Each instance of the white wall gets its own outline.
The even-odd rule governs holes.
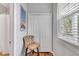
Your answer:
[[[22,5],[27,12],[26,8],[26,4],[14,4],[14,13],[15,11],[14,16],[14,28],[15,26],[14,31],[14,55],[19,56],[24,55],[24,51],[22,50],[24,50],[23,45],[23,35],[24,37],[27,33],[27,30],[21,31],[20,30],[20,5]]]
[[[31,13],[46,13],[50,12],[51,14],[52,10],[52,3],[28,3],[28,12]]]

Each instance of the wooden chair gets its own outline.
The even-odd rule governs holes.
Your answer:
[[[24,46],[26,50],[25,55],[25,56],[29,55],[27,54],[30,53],[34,52],[34,49],[37,49],[38,57],[39,55],[39,44],[34,41],[34,36],[32,35],[26,35],[28,36],[24,36],[23,39]]]

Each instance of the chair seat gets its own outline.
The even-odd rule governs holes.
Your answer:
[[[28,46],[28,49],[33,50],[39,47],[39,44],[35,42],[33,43]]]

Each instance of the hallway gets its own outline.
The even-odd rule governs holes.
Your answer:
[[[17,44],[15,45],[18,45],[17,52],[19,48],[20,48],[19,52],[14,54],[19,55],[24,55],[23,50],[21,49],[23,45],[22,44],[22,39],[24,35],[33,35],[34,37],[34,41],[40,44],[39,51],[40,52],[51,52],[49,51],[55,52],[53,53],[57,56],[70,56],[79,55],[78,48],[79,50],[78,43],[78,33],[79,31],[77,30],[79,25],[78,26],[78,21],[79,21],[77,17],[78,15],[78,11],[79,7],[78,9],[79,4],[71,3],[70,4],[66,3],[61,3],[63,4],[59,3],[58,4],[56,3],[26,3],[28,4],[24,4],[26,11],[26,21],[27,25],[26,26],[26,30],[23,31],[21,32],[20,33],[19,28],[21,27],[16,28],[18,29],[16,32],[18,33],[16,33],[17,37],[16,35],[17,38],[15,39],[20,38],[17,40],[16,39]],[[21,4],[16,4],[17,7],[14,9],[19,10],[17,9],[21,7],[19,5]],[[16,23],[21,21],[18,19],[20,18],[15,18],[19,20],[16,21]],[[20,12],[18,11],[17,13],[17,11],[14,13],[18,14]],[[15,26],[17,27],[16,24]],[[19,40],[19,44],[18,41],[18,40]],[[25,32],[26,31],[26,34]]]
[[[31,56],[79,56],[79,51],[78,53],[79,47],[79,3],[0,3],[0,28],[1,26],[0,31],[0,56]]]

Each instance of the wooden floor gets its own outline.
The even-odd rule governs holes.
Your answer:
[[[39,52],[39,57],[40,56],[53,56],[53,54],[49,52]],[[38,53],[36,52],[35,52],[31,54],[33,55],[31,56],[38,56]]]
[[[0,56],[9,56],[9,53],[0,52]]]
[[[9,56],[9,54],[0,54],[0,56]]]

